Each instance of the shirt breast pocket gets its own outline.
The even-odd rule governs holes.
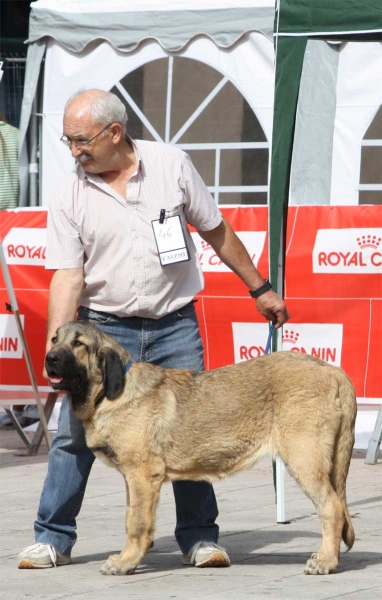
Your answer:
[[[184,195],[180,192],[176,193],[177,198],[171,199],[167,204],[166,202],[167,206],[163,207],[166,212],[167,217],[179,215],[183,221],[184,215],[184,204],[182,201]]]

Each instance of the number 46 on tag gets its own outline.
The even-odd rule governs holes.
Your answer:
[[[161,265],[165,266],[179,262],[182,262],[190,260],[190,256],[182,227],[180,216],[177,215],[163,220],[163,222],[156,220],[152,221],[152,225]]]

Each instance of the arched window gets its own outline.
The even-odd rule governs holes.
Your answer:
[[[359,204],[382,204],[382,105],[375,116],[366,133],[362,142],[359,194]]]
[[[267,189],[269,145],[258,119],[246,100],[229,79],[213,68],[196,60],[180,57],[170,57],[152,61],[126,75],[111,91],[117,94],[127,106],[129,117],[129,133],[133,138],[166,142],[178,146],[190,155],[195,166],[218,204],[231,204],[242,205],[267,203]]]

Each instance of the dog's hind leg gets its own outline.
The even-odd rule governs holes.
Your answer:
[[[340,402],[344,405],[343,412],[343,416],[333,452],[333,463],[330,478],[333,487],[343,504],[345,516],[345,521],[342,533],[342,538],[349,551],[352,547],[355,539],[355,535],[346,500],[346,481],[349,469],[354,443],[354,431],[356,415],[356,402],[355,393],[350,381],[346,378],[342,378],[340,389]]]
[[[290,472],[316,507],[322,530],[322,544],[320,550],[307,561],[305,569],[306,574],[324,575],[333,572],[337,567],[339,560],[340,545],[345,519],[344,505],[341,499],[334,490],[330,480],[331,460],[326,456],[322,446],[320,453],[316,447],[320,445],[319,441],[313,449],[311,445],[307,439],[304,452],[298,452],[299,443],[290,451],[286,461],[283,457],[288,466]]]
[[[340,552],[340,545],[345,519],[343,504],[325,477],[321,482],[322,490],[316,489],[310,492],[313,501],[316,507],[321,524],[323,538],[320,550],[307,561],[304,572],[305,574],[322,575],[328,574],[334,571],[338,565]]]
[[[314,442],[313,446],[306,445],[306,449],[303,470],[305,480],[300,482],[307,494],[315,503],[321,523],[323,535],[323,542],[320,551],[307,562],[305,569],[305,574],[326,574],[335,570],[339,560],[341,537],[350,550],[353,545],[355,536],[346,501],[346,481],[350,463],[354,441],[354,427],[356,415],[356,402],[354,389],[349,379],[344,374],[338,375],[337,384],[334,389],[331,407],[331,416],[327,416],[326,423],[321,426],[319,434],[311,437]],[[306,463],[311,470],[310,476],[305,470]]]
[[[126,530],[128,537],[127,543],[119,555],[112,555],[100,570],[103,575],[128,575],[133,574],[136,568],[144,556],[153,545],[153,540],[155,513],[164,477],[164,470],[155,465],[144,464],[138,468],[130,469],[125,476],[127,489],[129,494],[130,504],[127,510],[126,523]]]

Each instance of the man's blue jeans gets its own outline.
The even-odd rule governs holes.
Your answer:
[[[73,415],[69,401],[64,397],[58,424],[58,430],[53,440],[49,458],[48,472],[42,492],[35,528],[36,541],[51,545],[64,555],[69,555],[77,537],[76,530],[76,518],[80,510],[91,468],[95,458],[86,445],[82,422]],[[153,363],[168,368],[190,369],[198,371],[203,370],[203,348],[193,302],[177,311],[158,320],[134,317],[130,318],[119,318],[92,311],[81,307],[79,311],[79,318],[88,320],[113,337],[132,354],[133,360]],[[219,529],[215,522],[218,512],[214,491],[209,483],[180,481],[173,484],[176,506],[177,521],[175,535],[180,548],[184,554],[199,540],[217,542]]]

